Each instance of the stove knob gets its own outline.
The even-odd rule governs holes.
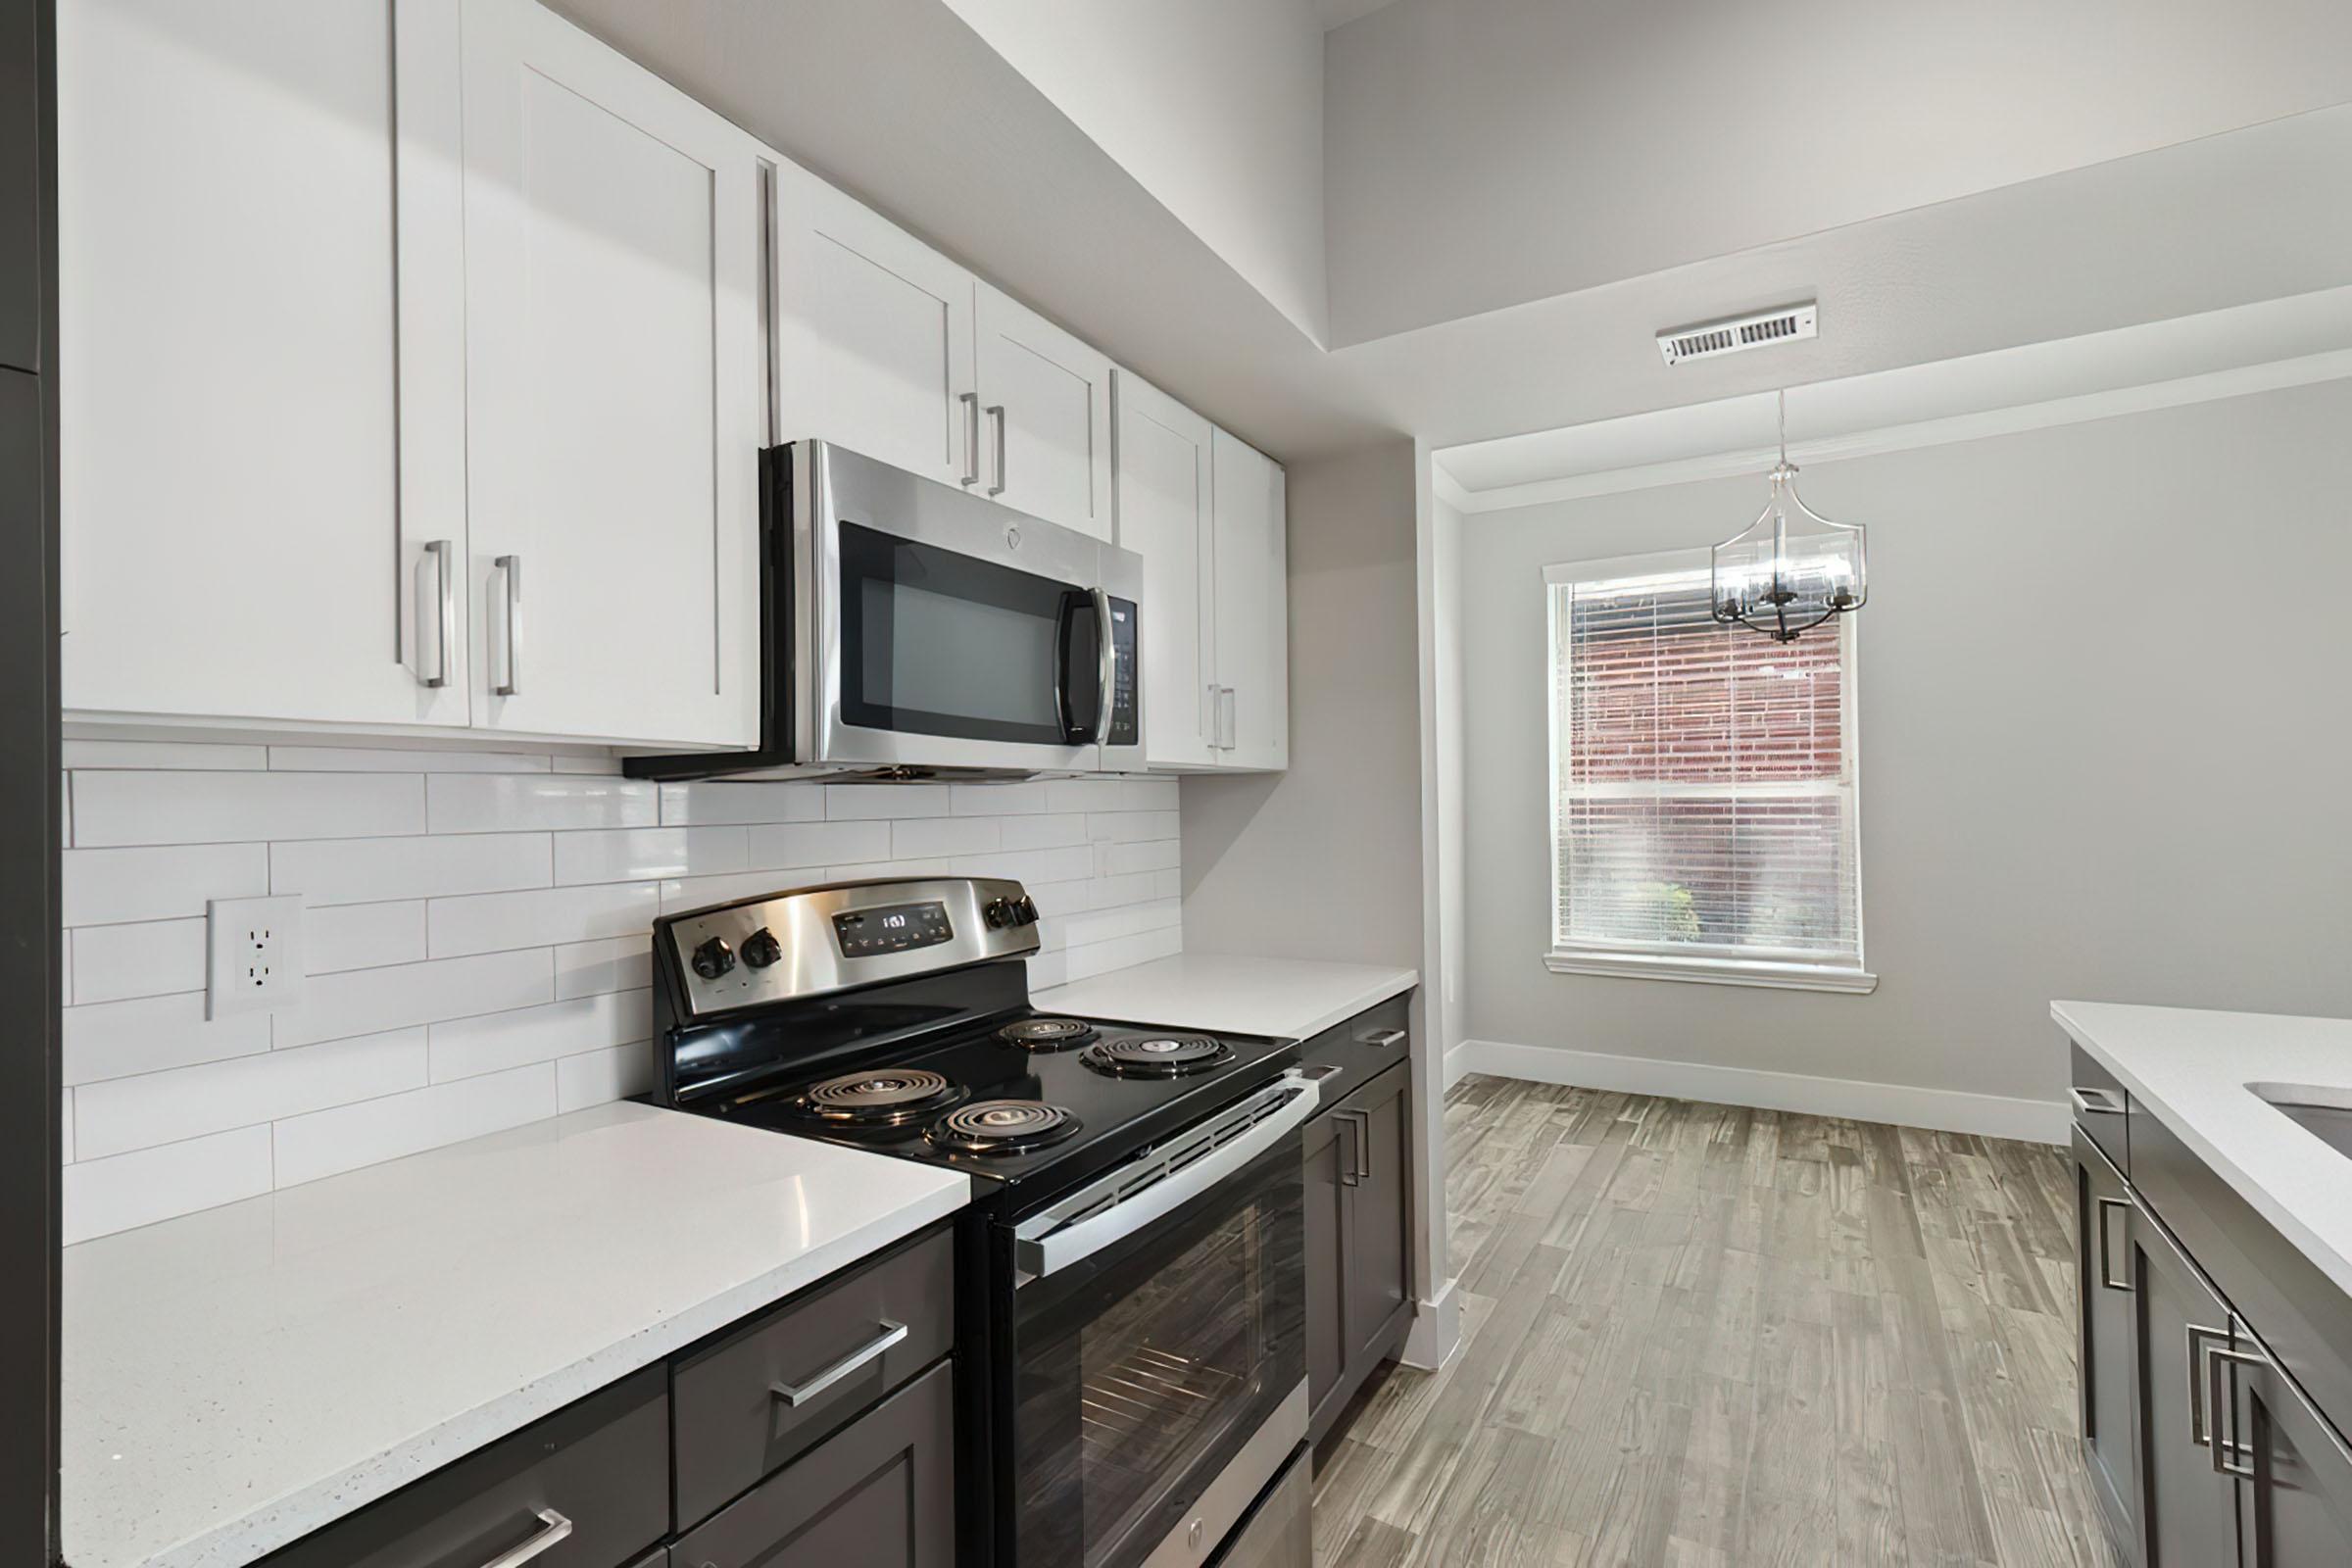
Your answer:
[[[736,954],[722,938],[712,937],[703,943],[694,950],[691,959],[692,966],[697,975],[707,980],[716,980],[733,969],[736,964]]]
[[[771,931],[764,927],[755,933],[744,942],[741,954],[744,962],[754,968],[764,968],[779,960],[782,956],[781,944]]]
[[[1018,910],[1013,901],[1000,898],[989,902],[983,908],[984,921],[991,930],[1003,929],[1018,922]]]
[[[1032,899],[1024,895],[1015,906],[1018,923],[1025,925],[1033,925],[1039,921],[1039,912]]]

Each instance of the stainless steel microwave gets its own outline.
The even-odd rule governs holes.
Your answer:
[[[1140,558],[1102,541],[821,441],[800,441],[761,453],[761,739],[756,751],[628,758],[629,776],[673,779],[738,775],[1002,776],[1141,770]]]

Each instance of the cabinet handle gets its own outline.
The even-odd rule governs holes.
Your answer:
[[[980,411],[976,392],[958,393],[958,401],[963,405],[966,424],[966,465],[960,482],[968,488],[979,481]]]
[[[1407,1031],[1399,1027],[1378,1031],[1358,1038],[1358,1044],[1377,1050],[1388,1050],[1407,1039]]]
[[[2120,1209],[2129,1213],[2132,1206],[2130,1200],[2101,1197],[2095,1200],[2097,1213],[2095,1230],[2099,1284],[2104,1288],[2129,1294],[2134,1289],[2130,1279],[2118,1280],[2112,1277],[2110,1260],[2112,1252],[2109,1235],[2108,1219],[2111,1212]]]
[[[2229,1431],[2239,1426],[2236,1415],[2236,1366],[2262,1367],[2268,1363],[2265,1356],[2216,1344],[2206,1347],[2209,1419],[2213,1467],[2217,1474],[2251,1479],[2255,1473],[2250,1440],[2230,1437]]]
[[[2125,1114],[2127,1109],[2120,1095],[2115,1091],[2103,1088],[2085,1088],[2071,1085],[2068,1092],[2071,1103],[2078,1115],[2100,1114]],[[2093,1096],[2101,1097],[2094,1101]]]
[[[569,1518],[550,1507],[535,1510],[542,1527],[523,1543],[486,1561],[481,1568],[518,1568],[570,1537],[574,1527]]]
[[[904,1324],[881,1320],[876,1324],[880,1332],[876,1338],[805,1383],[797,1386],[779,1381],[771,1385],[771,1396],[795,1407],[814,1398],[838,1383],[873,1361],[906,1339],[909,1331]]]
[[[506,679],[494,688],[495,695],[510,697],[519,694],[519,652],[521,637],[521,618],[518,554],[495,557],[494,564],[502,571],[505,593]]]
[[[2212,1442],[2205,1403],[2203,1381],[2200,1376],[2199,1356],[2207,1341],[2212,1340],[2227,1344],[2230,1336],[2229,1328],[2216,1329],[2192,1324],[2185,1325],[2186,1356],[2190,1431],[2191,1444],[2198,1446],[2210,1446]]]
[[[1347,1132],[1348,1146],[1340,1172],[1340,1178],[1344,1186],[1356,1187],[1360,1182],[1361,1145],[1362,1134],[1355,1121],[1353,1111],[1337,1110],[1333,1112],[1339,1126]]]
[[[1006,461],[1006,425],[1004,405],[990,405],[985,412],[994,420],[995,436],[994,445],[995,480],[986,493],[992,496],[1001,495],[1006,488],[1005,468]]]
[[[1216,731],[1218,738],[1214,744],[1220,749],[1231,750],[1236,748],[1237,738],[1236,706],[1236,690],[1231,687],[1221,687],[1217,689]]]
[[[437,608],[438,645],[435,674],[430,679],[420,678],[420,684],[428,688],[443,688],[451,682],[451,654],[456,638],[456,607],[453,564],[454,541],[447,539],[429,541],[423,548],[436,567],[435,601]]]
[[[1359,1127],[1358,1150],[1360,1159],[1359,1178],[1370,1179],[1374,1173],[1370,1155],[1369,1136],[1371,1127],[1371,1117],[1369,1111],[1357,1111],[1352,1113],[1357,1118]]]

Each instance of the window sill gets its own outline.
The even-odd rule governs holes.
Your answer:
[[[1711,984],[1860,995],[1875,991],[1878,976],[1867,971],[1767,961],[1692,958],[1624,953],[1554,952],[1544,955],[1544,965],[1553,973],[1624,978],[1655,979]]]

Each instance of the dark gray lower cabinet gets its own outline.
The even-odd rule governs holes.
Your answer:
[[[680,1538],[669,1551],[673,1568],[952,1568],[956,1548],[953,1366],[944,1363],[909,1384],[803,1457]]]
[[[1398,1349],[1410,1323],[1408,1067],[1398,1060],[1320,1112],[1306,1129],[1304,1154],[1307,1213],[1307,1336],[1311,1440],[1320,1442],[1367,1377]]]
[[[2215,1466],[2213,1430],[2204,1378],[2208,1347],[2231,1348],[2235,1321],[2227,1306],[2149,1214],[2135,1209],[2129,1227],[2129,1276],[2136,1298],[2136,1334],[2140,1551],[2145,1568],[2214,1568],[2236,1561],[2236,1482]]]
[[[2247,1568],[2338,1568],[2352,1561],[2352,1451],[2266,1351],[2257,1345],[2229,1358],[2220,1384],[2226,1429],[2239,1440],[2244,1484],[2240,1505],[2240,1562]]]
[[[2078,1225],[2079,1352],[2082,1436],[2087,1467],[2110,1532],[2119,1543],[2130,1543],[2134,1537],[2136,1471],[2134,1433],[2134,1295],[2124,1255],[2132,1210],[2129,1188],[2103,1152],[2078,1128],[2074,1135]]]

